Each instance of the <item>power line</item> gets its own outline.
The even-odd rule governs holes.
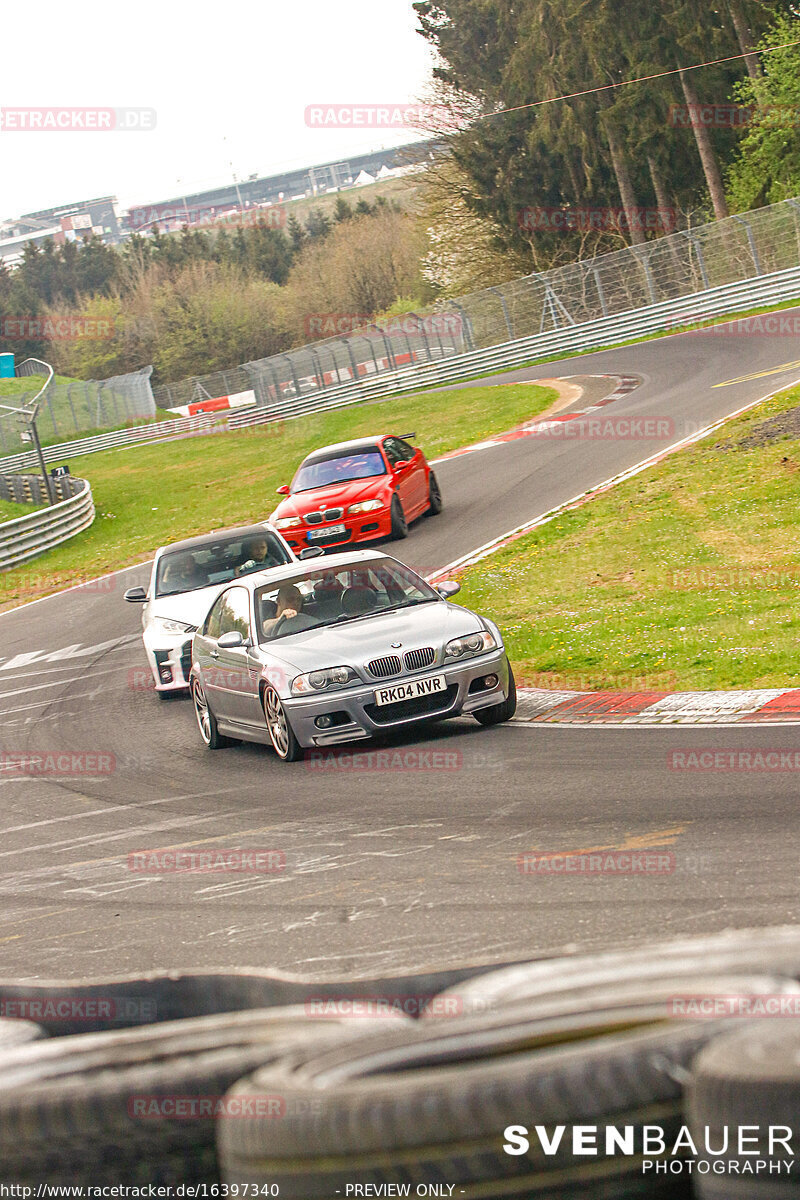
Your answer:
[[[755,54],[766,54],[782,49],[800,45],[800,38],[793,41],[704,62],[667,70],[633,79],[620,81],[558,96],[543,99],[510,108],[502,109],[492,113],[484,114],[481,119],[512,113],[569,99],[578,98],[621,87],[666,77],[686,71],[690,71],[750,57]]]

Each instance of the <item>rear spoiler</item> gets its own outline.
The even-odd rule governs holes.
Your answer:
[[[409,433],[400,435],[395,435],[401,440],[413,440],[417,435],[413,432]]]

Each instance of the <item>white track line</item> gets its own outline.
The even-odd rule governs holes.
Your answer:
[[[731,420],[756,407],[780,392],[797,385],[800,381],[799,377],[788,383],[784,384],[696,432],[655,453],[627,470],[606,480],[543,514],[507,531],[476,549],[447,564],[425,577],[430,581],[475,564],[517,538],[551,521],[568,510],[582,506],[599,494],[631,478],[675,452],[701,440]]]

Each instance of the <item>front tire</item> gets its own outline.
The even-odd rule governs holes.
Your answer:
[[[432,470],[429,475],[429,507],[427,513],[430,516],[440,514],[443,508],[443,502],[440,488],[434,472]]]
[[[391,508],[391,540],[402,540],[408,536],[408,526],[400,499],[396,494],[392,499]]]
[[[208,703],[202,684],[196,676],[192,681],[191,692],[197,722],[201,737],[206,747],[211,750],[219,749],[231,744],[231,740],[220,733],[218,727],[216,719]]]
[[[487,727],[499,724],[511,719],[515,714],[517,702],[515,680],[509,663],[508,667],[509,677],[509,689],[507,699],[499,704],[478,710],[473,715],[480,724]]]
[[[279,759],[285,762],[296,762],[303,756],[303,750],[295,736],[281,700],[276,690],[269,685],[265,690],[263,696],[263,708],[271,743]]]

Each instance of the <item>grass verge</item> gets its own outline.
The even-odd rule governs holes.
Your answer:
[[[430,458],[509,428],[546,410],[558,397],[553,388],[524,384],[494,389],[489,400],[485,388],[421,394],[309,416],[299,420],[230,433],[98,453],[68,460],[73,474],[89,478],[98,515],[91,529],[28,565],[0,575],[0,610],[144,559],[161,544],[200,532],[266,518],[277,504],[275,489],[290,479],[301,458],[320,445],[390,430],[417,433],[417,442]]]
[[[800,433],[769,439],[753,432],[767,419],[800,406],[800,387],[779,394],[694,447],[677,454],[582,507],[557,518],[467,571],[462,578],[464,604],[490,613],[506,634],[511,658],[521,682],[532,686],[585,690],[605,687],[668,690],[800,686],[798,657],[800,574]],[[747,435],[754,444],[738,445]]]
[[[0,523],[11,520],[31,514],[44,507],[43,505],[16,503],[0,499]]]

